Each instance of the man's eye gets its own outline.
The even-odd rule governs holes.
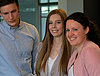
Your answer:
[[[7,15],[9,13],[4,13],[2,14]]]
[[[12,11],[10,12],[13,13],[14,13],[18,10],[14,10]]]

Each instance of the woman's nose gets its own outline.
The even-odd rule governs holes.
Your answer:
[[[71,31],[69,31],[68,34],[69,36],[73,36],[73,32]]]

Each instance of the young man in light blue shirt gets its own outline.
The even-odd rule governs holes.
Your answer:
[[[19,7],[18,0],[0,0],[0,14],[3,18],[4,19],[1,23],[0,21],[0,76],[33,76],[32,73],[33,70],[31,69],[34,69],[34,66],[31,65],[34,65],[34,61],[36,52],[36,48],[39,40],[39,35],[37,30],[35,26],[32,25],[22,21],[19,18],[19,11],[20,11]]]

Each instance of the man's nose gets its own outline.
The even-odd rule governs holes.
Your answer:
[[[13,14],[11,13],[9,13],[9,18],[12,19],[13,19]]]

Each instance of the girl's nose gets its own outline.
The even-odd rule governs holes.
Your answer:
[[[53,27],[57,26],[56,25],[56,23],[53,23]]]

